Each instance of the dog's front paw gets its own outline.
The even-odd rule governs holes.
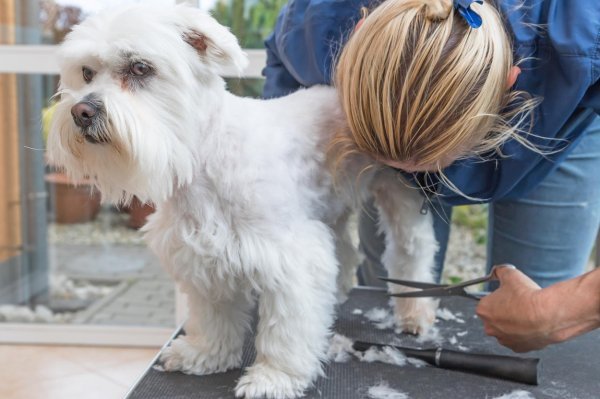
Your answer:
[[[439,301],[431,298],[396,298],[394,305],[395,315],[399,325],[403,332],[414,334],[420,334],[424,333],[431,328],[435,321],[437,307]]]
[[[290,375],[278,369],[272,367],[264,363],[258,363],[247,369],[246,373],[239,381],[234,392],[237,398],[248,398],[289,399],[301,396],[310,383],[310,379]]]
[[[241,350],[236,350],[228,351],[222,350],[217,353],[208,349],[203,349],[203,345],[194,344],[192,339],[183,336],[174,340],[171,345],[163,350],[159,358],[163,368],[166,371],[180,371],[187,374],[203,375],[221,372],[234,368],[240,367],[241,363]]]

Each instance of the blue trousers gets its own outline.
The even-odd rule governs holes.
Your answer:
[[[497,264],[509,263],[514,265],[543,287],[580,275],[584,270],[600,227],[600,116],[588,129],[581,141],[565,160],[527,195],[519,199],[498,201],[489,204],[487,269]],[[366,258],[358,273],[359,284],[382,286],[377,276],[386,273],[379,260],[384,248],[384,243],[375,226],[376,212],[372,204],[367,204],[359,222],[360,244]],[[438,203],[433,213],[436,238],[440,246],[436,259],[436,269],[434,274],[439,281],[443,267],[450,229],[451,207]]]

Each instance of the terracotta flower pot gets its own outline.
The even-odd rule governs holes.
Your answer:
[[[54,205],[55,223],[66,224],[81,223],[93,220],[97,215],[100,209],[100,194],[96,191],[92,191],[90,184],[81,184],[76,187],[64,173],[52,173],[45,176],[50,186],[51,194],[54,198]]]
[[[147,217],[155,211],[155,209],[153,205],[141,203],[141,201],[135,196],[128,208],[129,215],[128,226],[132,228],[137,229],[141,228],[146,222]]]

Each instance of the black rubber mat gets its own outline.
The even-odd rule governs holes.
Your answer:
[[[385,382],[392,388],[405,393],[410,399],[459,399],[472,398],[489,399],[518,390],[529,391],[535,398],[584,399],[600,399],[600,330],[568,342],[525,355],[541,358],[540,386],[533,386],[476,375],[430,367],[419,368],[409,365],[401,367],[382,363],[366,363],[354,358],[344,363],[330,363],[325,368],[326,377],[318,379],[315,387],[306,392],[306,398],[346,399],[366,398],[369,387]],[[233,389],[244,369],[206,376],[198,376],[161,372],[150,369],[128,395],[130,399],[177,398],[201,398],[205,399],[234,398]],[[390,329],[379,330],[363,314],[375,307],[386,307],[388,300],[383,290],[355,289],[348,300],[338,311],[338,318],[334,326],[335,331],[352,339],[384,343],[394,342],[401,345],[422,348],[435,347],[433,343],[418,343],[413,336],[396,334]],[[437,325],[443,338],[442,347],[452,349],[462,348],[474,353],[514,354],[483,334],[481,323],[473,314],[477,302],[463,298],[451,298],[442,301],[441,308],[447,308],[462,320],[438,320]],[[244,366],[251,365],[255,355],[250,334],[244,349]]]

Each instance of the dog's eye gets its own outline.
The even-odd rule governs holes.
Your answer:
[[[131,73],[137,76],[142,76],[146,75],[150,72],[151,68],[150,66],[142,62],[136,62],[132,64],[131,63],[130,69]]]
[[[87,83],[91,82],[94,76],[95,76],[95,72],[91,69],[88,67],[84,66],[83,68],[82,66],[82,73],[84,81]]]

